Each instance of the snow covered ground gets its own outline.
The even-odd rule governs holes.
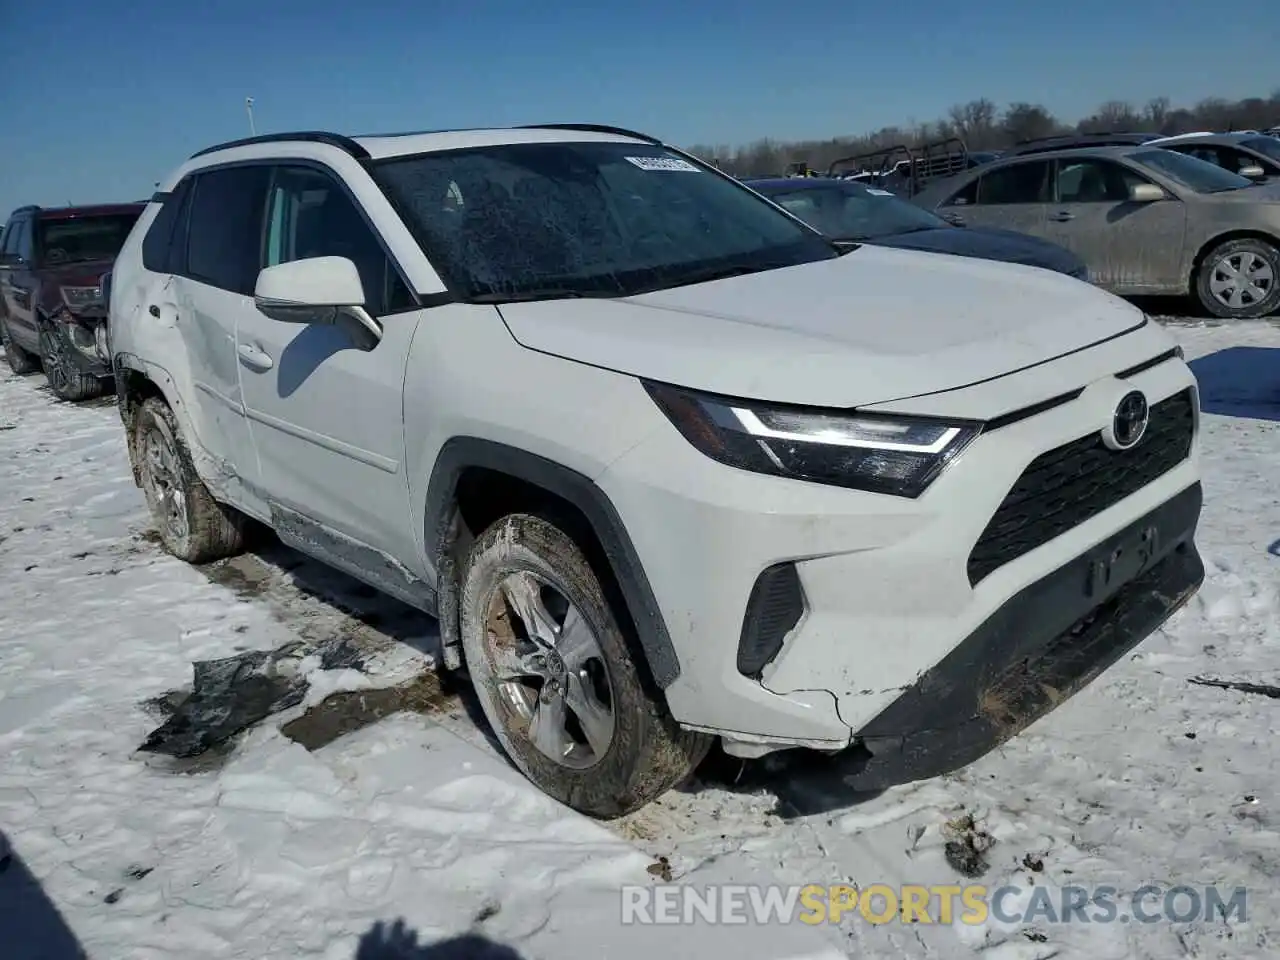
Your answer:
[[[1280,952],[1280,767],[1275,746],[1279,702],[1264,695],[1191,683],[1192,678],[1280,684],[1280,325],[1172,325],[1203,383],[1206,504],[1199,539],[1209,578],[1192,605],[1089,688],[994,754],[954,776],[869,797],[852,797],[820,769],[785,771],[713,758],[695,784],[620,822],[592,824],[538,795],[500,759],[466,695],[440,688],[426,675],[436,630],[424,617],[276,545],[198,570],[168,558],[151,541],[142,500],[130,479],[114,406],[58,404],[37,377],[0,379],[0,825],[15,851],[0,879],[0,958],[161,958],[378,960],[486,956],[474,944],[512,944],[502,959],[735,955],[736,960],[814,954],[828,943],[855,957],[980,957],[1008,960],[1277,956]],[[620,928],[617,886],[661,882],[650,868],[660,856],[678,882],[961,883],[943,852],[946,823],[967,813],[993,840],[982,885],[1248,886],[1247,920],[1144,924],[874,925],[858,916],[827,928]],[[319,697],[261,723],[229,749],[188,762],[132,752],[163,719],[145,705],[191,683],[191,662],[301,640],[316,646],[344,638],[360,650],[365,669],[311,674],[319,692],[405,685],[402,714],[348,692],[343,709],[299,718]]]

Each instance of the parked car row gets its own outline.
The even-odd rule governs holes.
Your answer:
[[[687,776],[716,740],[738,757],[796,748],[828,752],[857,789],[935,776],[969,763],[1049,711],[1140,642],[1195,593],[1204,575],[1194,536],[1201,507],[1195,380],[1170,337],[1133,305],[1054,269],[922,252],[902,233],[956,229],[877,194],[847,193],[830,238],[749,187],[656,138],[615,127],[568,125],[351,137],[315,132],[254,137],[201,150],[165,179],[120,248],[109,283],[109,349],[130,461],[168,552],[197,564],[237,553],[252,522],[269,525],[284,542],[438,618],[444,668],[467,670],[487,719],[513,762],[550,795],[593,816],[614,817],[647,803]]]

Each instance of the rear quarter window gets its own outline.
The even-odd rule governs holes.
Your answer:
[[[175,253],[176,248],[175,239],[179,234],[176,228],[184,211],[191,184],[189,177],[179,183],[164,202],[148,229],[142,244],[142,259],[145,270],[157,273],[171,273],[179,271],[181,262]]]

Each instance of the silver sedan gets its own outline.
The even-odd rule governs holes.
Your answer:
[[[910,200],[958,224],[1005,228],[1041,237],[1073,251],[1086,263],[1093,283],[1124,296],[1194,294],[1211,314],[1225,318],[1256,318],[1280,309],[1280,183],[1259,184],[1207,162],[1172,151],[1143,145],[1063,149],[1024,154],[1002,159],[925,187]]]

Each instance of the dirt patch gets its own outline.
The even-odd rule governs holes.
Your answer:
[[[243,554],[227,560],[208,565],[201,569],[212,582],[228,588],[243,598],[253,599],[262,597],[270,586],[273,572],[257,558],[249,554]]]
[[[282,726],[281,731],[285,736],[312,751],[327,745],[344,735],[371,725],[391,715],[404,712],[429,714],[445,712],[457,703],[456,697],[444,691],[438,675],[433,671],[426,671],[409,682],[392,687],[332,694],[319,704],[309,709],[300,717]]]
[[[943,832],[947,839],[944,851],[947,862],[965,877],[976,878],[985,874],[990,867],[985,855],[994,844],[994,839],[975,819],[973,815],[967,812],[944,824]]]

